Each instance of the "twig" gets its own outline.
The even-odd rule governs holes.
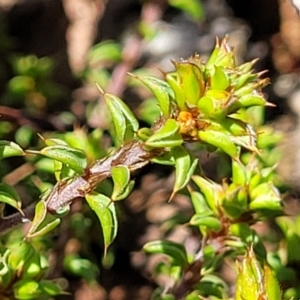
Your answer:
[[[163,149],[147,151],[142,142],[134,140],[123,145],[112,154],[112,155],[97,161],[88,168],[83,176],[78,176],[70,180],[61,181],[56,184],[51,192],[44,201],[47,203],[47,210],[51,213],[55,213],[60,209],[70,204],[77,198],[83,198],[94,190],[102,181],[111,176],[111,167],[121,165],[128,167],[131,172],[144,166],[155,156],[162,154]],[[34,204],[24,209],[25,217],[18,213],[0,219],[0,234],[22,223],[27,218],[32,220],[34,213]]]
[[[24,209],[23,210],[24,215],[18,212],[8,216],[1,218],[0,219],[0,235],[4,234],[11,229],[21,224],[27,223],[25,222],[32,219],[33,219],[35,208],[35,202]]]

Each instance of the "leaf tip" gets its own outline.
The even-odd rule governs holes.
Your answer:
[[[95,83],[97,88],[102,95],[104,95],[104,91],[103,90],[97,82]]]

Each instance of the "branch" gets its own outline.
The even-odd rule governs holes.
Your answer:
[[[111,167],[120,165],[127,166],[130,171],[132,172],[148,164],[152,157],[162,154],[162,149],[149,151],[145,149],[142,142],[134,140],[123,145],[112,154],[112,155],[96,161],[88,168],[86,170],[84,176],[78,176],[74,178],[61,181],[56,184],[49,195],[44,200],[47,204],[47,210],[51,213],[55,213],[60,209],[70,204],[77,198],[83,198],[94,190],[102,181],[111,176]],[[0,234],[24,222],[25,219],[33,219],[35,204],[33,204],[24,209],[25,218],[19,213],[14,214],[0,219]]]
[[[1,218],[0,219],[0,235],[2,235],[6,233],[11,229],[21,224],[27,223],[25,222],[32,219],[33,219],[35,208],[35,202],[24,209],[23,210],[24,215],[18,212],[8,216]]]

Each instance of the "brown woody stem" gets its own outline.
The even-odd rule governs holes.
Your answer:
[[[123,145],[112,154],[112,155],[96,161],[88,168],[83,176],[78,176],[70,180],[61,181],[56,184],[48,196],[44,200],[47,204],[47,208],[49,212],[54,213],[60,209],[70,204],[77,198],[83,198],[94,190],[102,181],[111,176],[111,167],[121,165],[126,166],[131,172],[145,166],[150,160],[150,159],[163,153],[162,149],[147,151],[142,142],[134,140]],[[17,213],[6,217],[0,218],[0,233],[5,232],[9,229],[14,227],[24,222],[24,217],[19,213]],[[31,205],[23,210],[27,219],[33,219],[35,205]]]

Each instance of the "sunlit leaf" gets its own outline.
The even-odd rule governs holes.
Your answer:
[[[4,183],[0,183],[0,202],[6,203],[7,204],[15,208],[21,213],[23,214],[22,210],[21,209],[22,204],[20,196],[18,194],[14,188]]]
[[[134,184],[134,181],[130,181],[130,172],[128,168],[128,167],[120,165],[121,166],[116,166],[111,168],[111,174],[114,184],[113,192],[111,197],[112,201],[122,200],[128,196],[132,189]]]
[[[215,217],[211,215],[204,215],[203,213],[201,214],[197,214],[193,215],[190,221],[190,224],[193,226],[201,226],[205,227],[214,231],[220,231],[221,227],[222,229],[222,224],[220,220]]]
[[[62,145],[57,145],[53,146],[49,146],[44,148],[39,153],[45,156],[58,161],[66,165],[75,171],[83,175],[84,171],[84,170],[87,166],[87,161],[85,153],[80,149],[74,148],[68,146]]]
[[[198,162],[198,160],[194,159],[192,159],[190,155],[186,149],[182,146],[177,146],[173,148],[172,147],[172,152],[175,159],[175,181],[172,194],[170,197],[171,200],[175,194],[176,193],[187,185],[191,178],[194,172]]]
[[[26,235],[26,239],[28,239],[44,235],[52,230],[60,223],[60,219],[55,218],[42,226],[43,221],[45,221],[47,214],[47,204],[45,201],[41,200],[36,204],[34,218],[31,224],[31,226],[27,234]]]
[[[157,131],[146,141],[146,145],[154,148],[171,147],[177,146],[183,143],[183,141],[182,137],[179,132],[179,125],[176,121],[172,119],[168,119],[162,127]]]
[[[108,109],[109,109],[114,125],[117,137],[120,142],[128,141],[132,139],[139,128],[139,125],[137,120],[133,114],[128,106],[119,98],[111,94],[105,93],[104,95]]]
[[[170,113],[170,96],[174,98],[173,92],[169,85],[164,81],[154,77],[148,76],[139,76],[133,75],[135,78],[139,80],[147,86],[152,92],[157,99],[162,113],[164,117],[169,117]]]
[[[115,203],[111,201],[111,199],[101,194],[95,193],[86,195],[86,199],[89,206],[94,210],[98,217],[100,221],[102,228],[103,235],[105,248],[105,256],[109,246],[113,241],[116,236],[117,232],[117,224],[118,226],[115,207]]]
[[[1,160],[8,157],[17,156],[22,156],[25,154],[21,147],[17,144],[13,142],[9,141],[1,140],[0,143],[0,160]]]

